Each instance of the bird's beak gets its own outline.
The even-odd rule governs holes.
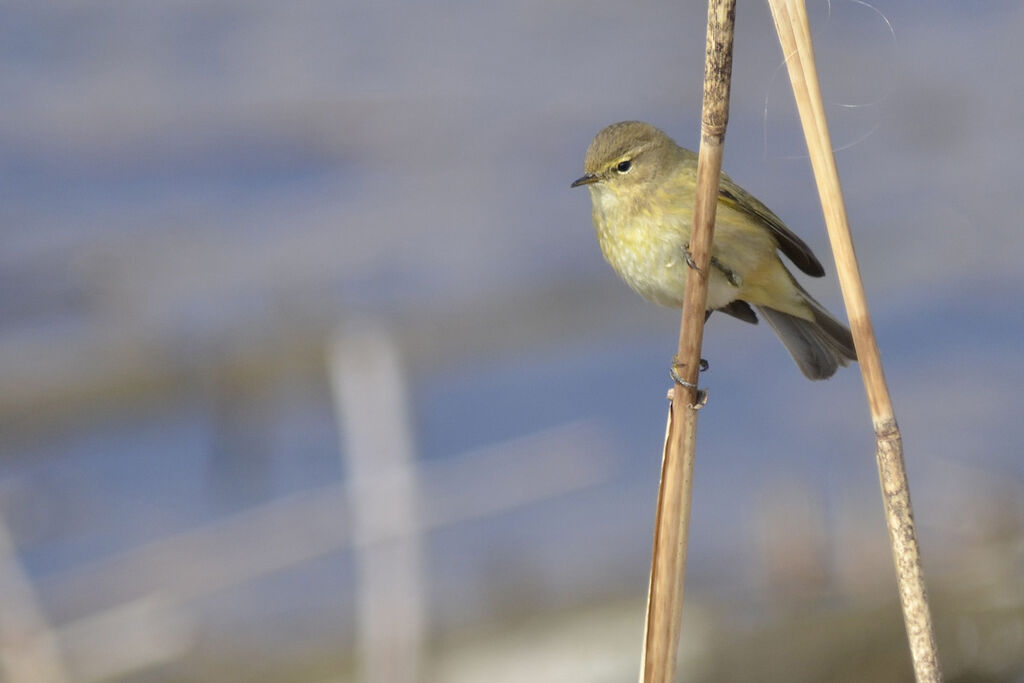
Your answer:
[[[593,173],[586,173],[586,174],[574,181],[571,185],[573,188],[598,182],[599,179],[597,175]]]

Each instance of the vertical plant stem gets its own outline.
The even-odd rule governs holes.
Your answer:
[[[877,440],[877,458],[881,488],[903,612],[916,679],[920,683],[934,683],[942,680],[913,518],[900,434],[883,370],[850,233],[819,87],[804,0],[769,0],[797,103],[837,267],[838,275],[860,365]]]
[[[656,518],[640,680],[646,683],[667,683],[674,680],[677,657],[683,599],[696,438],[697,414],[701,404],[697,389],[711,250],[725,132],[727,126],[735,8],[735,0],[709,0],[703,106],[693,230],[689,249],[696,266],[688,271],[678,349],[679,374],[686,384],[675,385],[667,426]]]

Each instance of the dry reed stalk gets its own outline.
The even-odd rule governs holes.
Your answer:
[[[682,611],[696,437],[697,412],[702,404],[697,390],[710,258],[730,91],[735,0],[709,0],[708,11],[704,92],[693,231],[689,248],[697,268],[690,268],[687,277],[678,350],[679,373],[686,384],[675,384],[667,426],[656,518],[640,680],[644,683],[667,683],[674,680]]]
[[[855,344],[877,440],[877,458],[882,494],[906,628],[917,683],[930,683],[942,681],[913,518],[900,434],[884,375],[881,360],[868,309],[848,224],[818,82],[808,21],[803,0],[769,0],[797,103],[837,267],[838,276]]]

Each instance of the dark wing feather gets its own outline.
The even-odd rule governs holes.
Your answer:
[[[781,251],[802,271],[810,276],[821,277],[825,272],[823,267],[806,243],[789,229],[784,224],[774,213],[758,200],[735,183],[726,175],[722,173],[719,190],[719,202],[756,218],[766,226],[777,240]]]
[[[744,301],[737,299],[723,307],[716,309],[745,322],[753,324],[757,324],[758,320],[756,315],[752,308]]]

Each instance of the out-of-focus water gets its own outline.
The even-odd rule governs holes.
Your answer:
[[[368,317],[392,327],[405,350],[418,456],[429,462],[579,419],[605,428],[618,468],[612,482],[532,508],[443,530],[429,548],[439,615],[483,612],[468,587],[513,558],[554,594],[599,593],[603,581],[634,579],[642,593],[663,426],[668,363],[676,343],[678,313],[652,308],[617,283],[596,249],[585,192],[569,189],[593,133],[617,119],[643,118],[696,145],[705,11],[698,3],[590,3],[198,2],[166,0],[141,4],[5,3],[0,10],[0,383],[11,396],[0,415],[0,508],[31,576],[42,580],[255,505],[345,478],[321,352],[332,326]],[[905,3],[811,3],[817,51],[850,218],[904,439],[923,538],[935,548],[948,541],[947,467],[977,468],[1019,491],[1024,430],[1017,406],[1024,375],[1024,316],[1016,298],[1024,283],[1019,114],[1024,103],[1020,40],[1024,13],[1016,4]],[[708,590],[749,580],[721,567],[737,555],[772,481],[795,478],[820,494],[835,517],[850,498],[878,507],[870,425],[855,368],[826,383],[806,383],[765,324],[753,328],[715,317],[707,332],[711,402],[702,414],[690,581]],[[740,3],[726,169],[826,257],[828,248],[781,58],[765,3]],[[318,564],[297,584],[273,577],[279,602],[226,596],[210,624],[249,612],[299,610],[329,571]],[[828,279],[808,286],[835,311],[842,306],[831,266]]]

